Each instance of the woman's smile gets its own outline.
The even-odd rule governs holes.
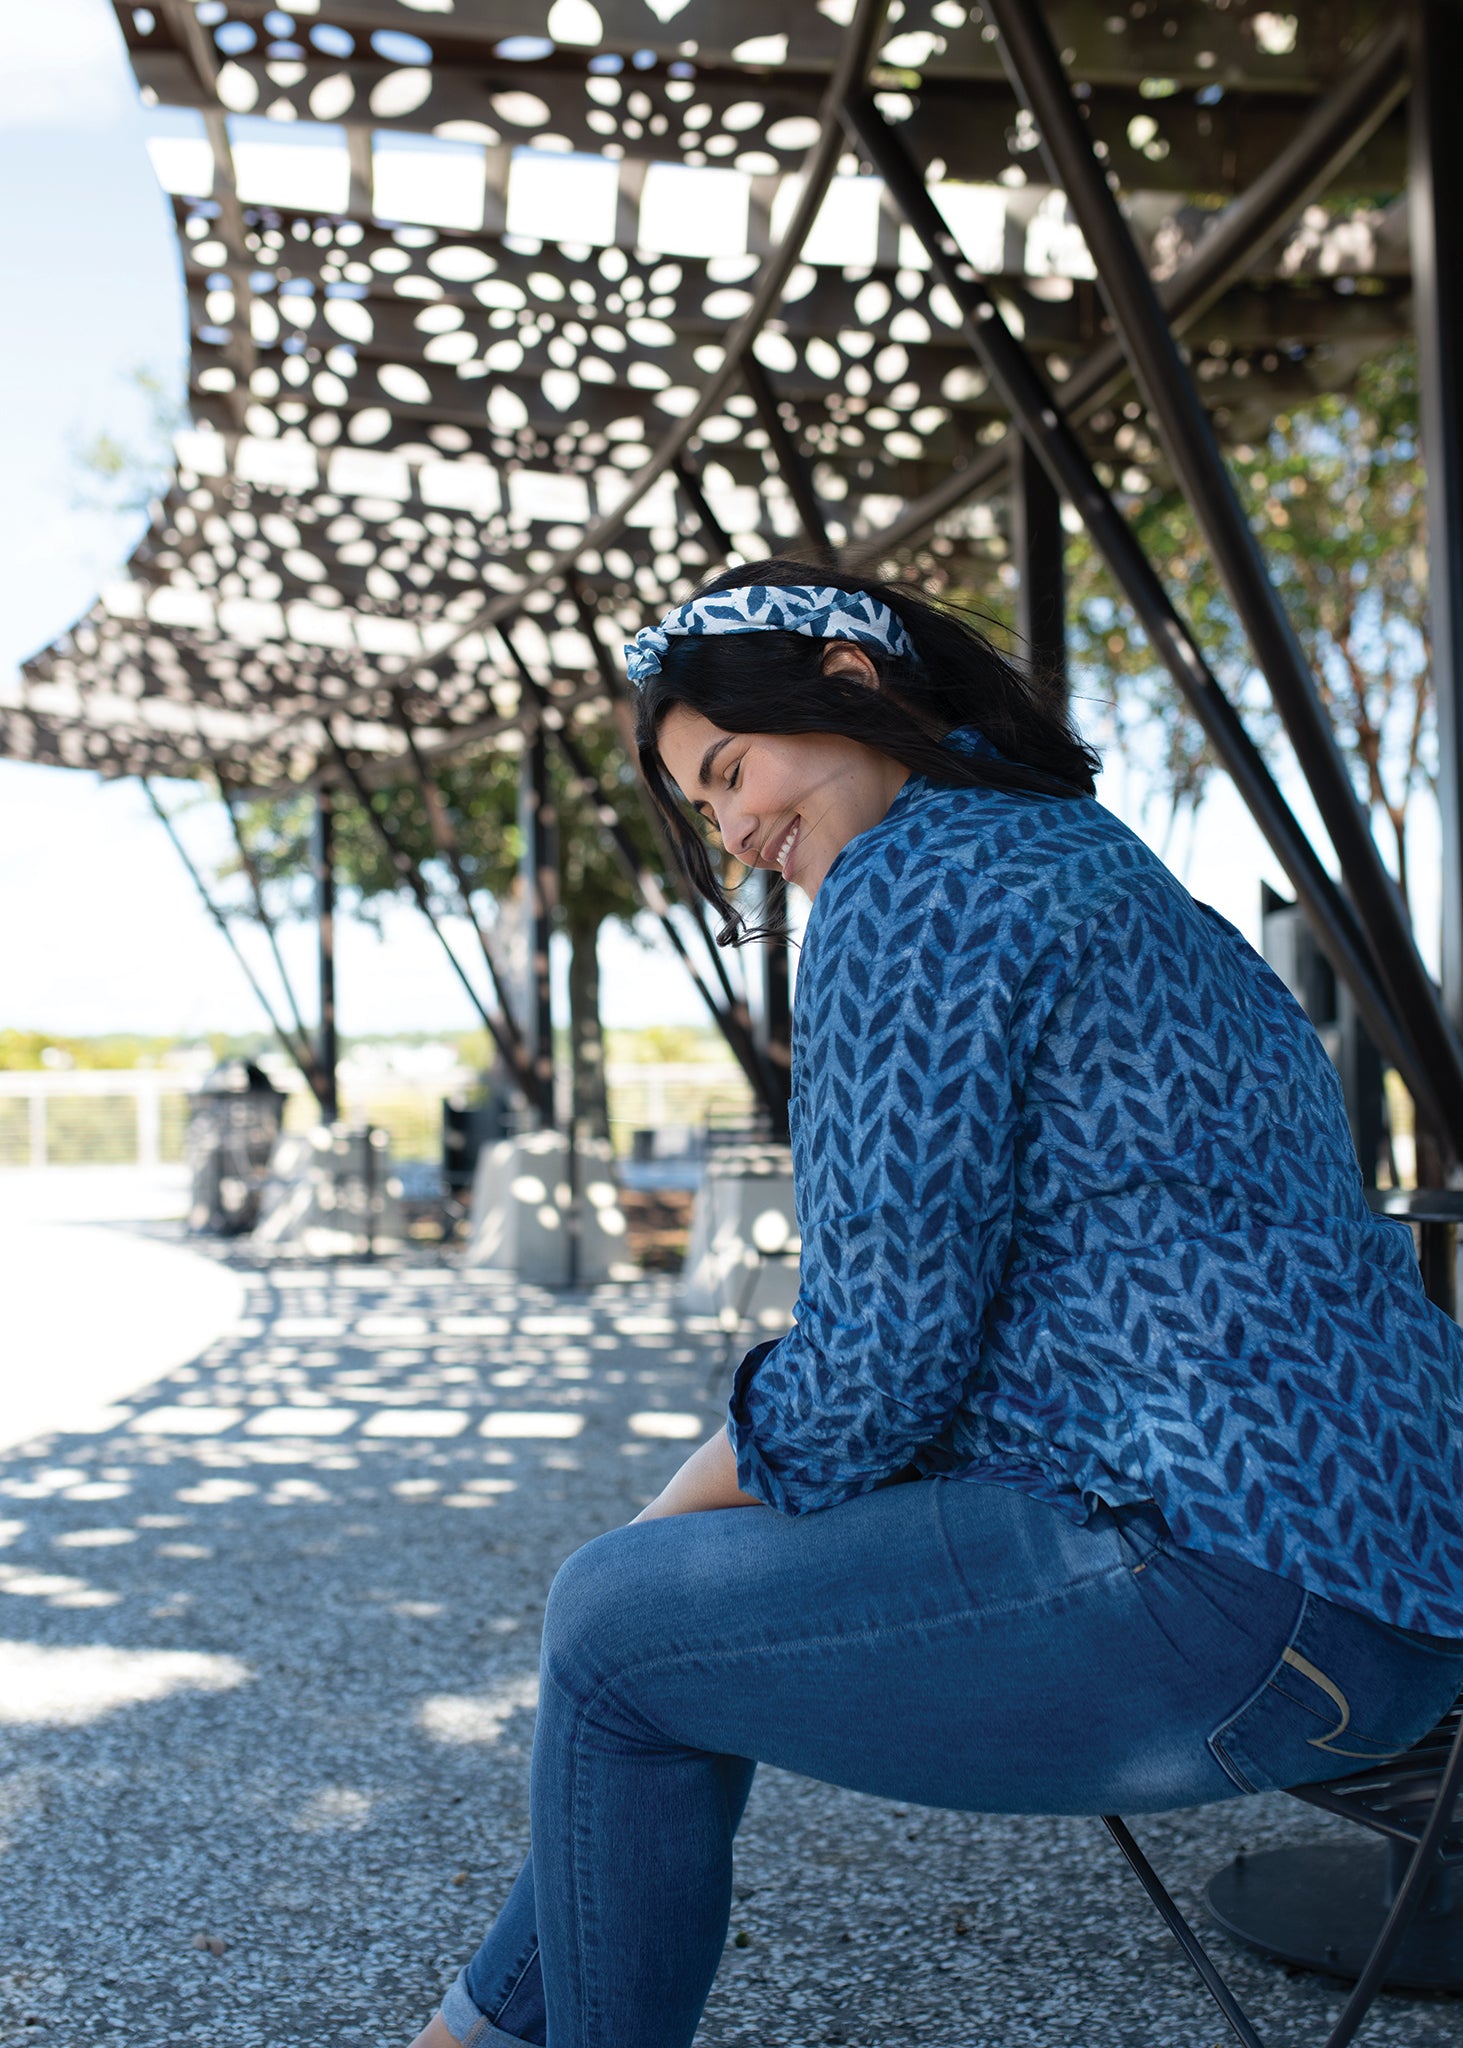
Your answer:
[[[882,820],[909,773],[901,764],[858,741],[834,734],[729,733],[683,704],[666,714],[658,738],[664,765],[689,805],[715,825],[727,853],[746,867],[777,870],[812,898],[843,847]]]
[[[794,879],[790,864],[792,854],[800,835],[801,818],[797,815],[768,862],[768,850],[764,849],[763,860],[780,869],[786,879]]]

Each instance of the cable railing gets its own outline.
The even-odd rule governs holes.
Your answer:
[[[0,1170],[78,1166],[158,1167],[183,1164],[190,1097],[204,1077],[171,1069],[71,1070],[0,1071]],[[733,1060],[608,1063],[606,1073],[611,1133],[617,1153],[629,1155],[637,1130],[699,1132],[710,1123],[749,1116],[753,1102],[744,1074]],[[443,1102],[478,1092],[482,1078],[469,1069],[444,1070],[428,1080],[365,1075],[352,1080],[348,1062],[342,1074],[342,1113],[347,1122],[365,1122],[388,1133],[392,1158],[400,1162],[440,1160],[442,1153]],[[286,1096],[285,1129],[307,1129],[319,1114],[302,1078],[281,1064],[274,1081]]]

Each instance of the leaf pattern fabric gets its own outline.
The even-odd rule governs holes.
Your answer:
[[[910,779],[881,824],[852,841],[832,865],[811,912],[798,976],[794,1030],[793,1167],[803,1254],[794,1328],[750,1353],[738,1373],[728,1421],[743,1488],[785,1513],[816,1511],[874,1487],[904,1468],[1016,1486],[1081,1521],[1098,1506],[1155,1501],[1181,1547],[1234,1555],[1378,1618],[1438,1636],[1463,1638],[1463,1331],[1425,1299],[1408,1228],[1369,1213],[1334,1070],[1301,1009],[1237,931],[1189,894],[1142,843],[1097,803]]]

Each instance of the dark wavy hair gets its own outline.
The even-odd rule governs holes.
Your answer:
[[[993,646],[971,615],[906,587],[780,557],[728,570],[700,586],[698,597],[751,586],[821,585],[868,594],[887,606],[904,624],[915,651],[913,660],[862,647],[878,672],[877,690],[846,674],[823,674],[827,641],[782,631],[672,638],[659,672],[639,687],[636,738],[642,773],[688,879],[723,918],[720,944],[737,943],[754,936],[728,898],[706,840],[680,801],[659,754],[659,733],[666,715],[678,705],[699,713],[725,732],[773,734],[832,733],[860,742],[935,782],[956,786],[987,786],[1061,798],[1092,795],[1099,758],[1072,725],[1058,689],[1026,673]],[[977,726],[998,752],[971,756],[944,747],[945,735],[965,726]]]

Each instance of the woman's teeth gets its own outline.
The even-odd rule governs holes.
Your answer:
[[[776,865],[782,870],[785,866],[786,861],[798,835],[800,821],[795,821],[777,852],[775,856]]]

